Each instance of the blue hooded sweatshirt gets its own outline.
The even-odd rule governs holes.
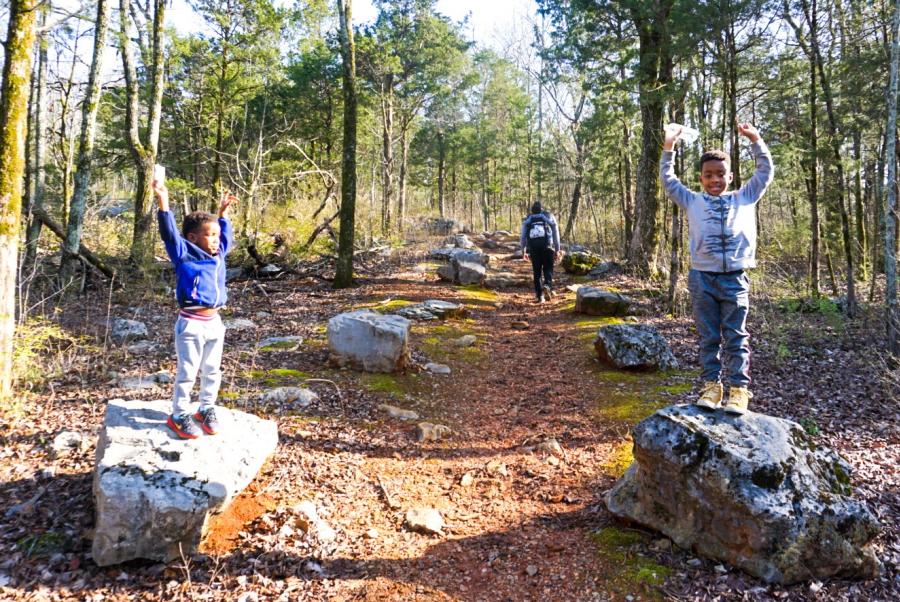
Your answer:
[[[175,267],[176,275],[176,299],[180,308],[219,308],[227,303],[227,294],[225,274],[226,270],[225,257],[233,243],[233,232],[230,221],[223,217],[218,218],[220,229],[220,243],[217,255],[211,255],[182,237],[175,223],[174,214],[170,211],[158,211],[159,230],[168,255]]]

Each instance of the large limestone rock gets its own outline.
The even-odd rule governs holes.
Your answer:
[[[660,411],[638,424],[634,430],[634,463],[607,495],[607,507],[615,514],[660,531],[682,547],[738,567],[766,581],[784,583],[840,577],[873,578],[881,568],[870,544],[881,528],[866,506],[850,498],[849,465],[835,453],[809,437],[798,423],[751,412],[739,418],[720,412],[705,412],[694,406],[673,406]]]
[[[452,247],[443,247],[445,248],[433,249],[429,255],[430,259],[446,262],[451,262],[455,259],[459,261],[478,263],[484,266],[488,266],[491,260],[490,255],[484,253],[477,249],[467,249]]]
[[[625,316],[629,314],[632,308],[633,300],[621,294],[604,290],[599,288],[582,286],[578,289],[576,295],[575,312],[598,316]]]
[[[327,330],[332,362],[340,366],[348,366],[370,372],[394,372],[406,366],[409,361],[408,336],[410,320],[396,315],[385,315],[369,310],[358,310],[337,315],[329,320]]]
[[[442,242],[443,246],[451,248],[474,249],[476,245],[464,234],[454,234],[446,237]]]
[[[443,280],[463,285],[483,285],[487,274],[487,271],[484,264],[474,261],[462,260],[454,256],[449,263],[438,268],[437,273],[439,277]]]
[[[664,338],[650,325],[639,325],[618,324],[600,327],[594,343],[595,348],[601,360],[619,369],[654,370],[668,370],[677,368],[677,361]]]
[[[93,484],[96,518],[92,555],[98,565],[104,566],[139,558],[166,562],[195,552],[204,534],[210,516],[219,512],[251,482],[266,459],[276,449],[278,437],[276,423],[245,413],[224,408],[216,408],[222,426],[220,434],[192,440],[179,440],[165,425],[172,404],[169,400],[148,401],[116,399],[109,401],[103,426],[98,439]]]
[[[148,332],[146,324],[141,321],[121,318],[114,318],[110,325],[110,339],[117,344],[122,344],[141,339],[147,338]]]
[[[431,218],[425,222],[424,227],[430,233],[436,235],[449,235],[461,232],[465,229],[464,225],[456,220],[444,218]]]

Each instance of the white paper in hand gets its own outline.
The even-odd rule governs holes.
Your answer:
[[[679,138],[682,141],[686,144],[691,144],[699,138],[700,132],[696,129],[673,122],[668,124],[665,128],[666,132],[678,131],[676,130],[681,127],[681,132]]]
[[[165,178],[166,176],[165,171],[165,167],[159,164],[154,165],[153,177],[154,181],[155,181],[161,184],[165,182]]]

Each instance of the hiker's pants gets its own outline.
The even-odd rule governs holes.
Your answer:
[[[750,356],[749,335],[746,329],[746,324],[749,307],[750,280],[744,270],[720,273],[699,271],[691,269],[689,273],[688,283],[692,304],[693,315],[699,336],[699,354],[701,366],[701,380],[706,381],[723,381],[732,385],[747,387],[750,383]],[[724,365],[725,373],[721,373]]]
[[[534,286],[537,298],[542,297],[543,284],[552,288],[552,281],[555,252],[551,247],[546,249],[538,249],[533,251],[529,251],[529,255],[533,270]]]
[[[191,413],[191,394],[198,372],[200,376],[199,400],[201,409],[215,405],[222,377],[221,364],[225,334],[225,328],[218,313],[209,320],[202,320],[178,316],[174,329],[177,358],[177,370],[175,380],[173,398],[173,415]]]

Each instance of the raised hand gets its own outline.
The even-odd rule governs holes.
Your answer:
[[[759,132],[755,126],[749,123],[737,123],[737,130],[739,134],[747,138],[751,142],[755,142],[759,140],[760,136]]]
[[[169,211],[169,194],[165,182],[153,179],[151,183],[151,188],[156,195],[159,208],[162,211]]]
[[[230,205],[238,201],[237,197],[229,191],[223,191],[220,198],[220,203],[218,213],[220,217],[224,217]]]
[[[665,151],[669,151],[673,150],[675,145],[681,134],[683,128],[679,125],[675,124],[671,124],[664,129],[665,134],[663,148]]]

